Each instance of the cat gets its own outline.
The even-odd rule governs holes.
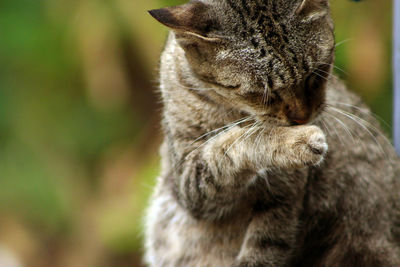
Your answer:
[[[160,90],[164,106],[162,124],[165,138],[161,147],[162,169],[146,216],[145,261],[148,266],[196,266],[200,267],[251,266],[358,266],[363,267],[400,266],[400,161],[390,143],[381,131],[379,124],[359,97],[348,91],[345,86],[333,73],[335,42],[328,0],[198,0],[179,6],[149,11],[153,17],[171,29],[161,60],[160,73]]]

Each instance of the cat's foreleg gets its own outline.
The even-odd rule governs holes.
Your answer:
[[[278,201],[274,197],[266,196],[264,201],[253,210],[252,220],[249,224],[243,244],[234,266],[246,267],[257,266],[286,266],[292,257],[292,253],[295,248],[297,231],[299,226],[299,215],[301,210],[303,196],[302,188],[291,188],[296,187],[296,183],[292,181],[287,177],[280,178],[289,180],[274,187],[273,182],[270,190],[272,194],[278,195]],[[328,148],[325,140],[325,136],[319,128],[315,126],[300,126],[291,128],[278,128],[274,130],[265,142],[267,154],[270,156],[270,165],[283,170],[290,170],[319,164],[322,160]],[[296,193],[286,193],[281,184],[286,184]],[[274,177],[270,179],[275,179],[278,177]]]
[[[277,168],[286,169],[296,169],[308,166],[319,164],[322,160],[327,148],[324,134],[317,126],[299,126],[295,127],[276,127],[270,130],[256,129],[251,133],[248,128],[236,127],[205,143],[186,157],[184,162],[178,166],[175,190],[179,201],[195,218],[218,219],[232,212],[241,200],[241,196],[252,182],[260,170]]]
[[[255,134],[249,134],[248,128],[234,127],[229,130],[198,144],[189,150],[184,157],[184,161],[175,168],[175,185],[174,189],[179,201],[194,217],[199,219],[218,220],[231,214],[237,208],[243,193],[256,175],[259,168],[255,168],[252,160],[248,158],[247,150],[254,150],[254,148]],[[254,131],[261,131],[261,129],[254,129]]]

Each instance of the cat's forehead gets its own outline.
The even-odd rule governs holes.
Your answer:
[[[229,14],[221,15],[229,17],[228,22],[224,25],[234,38],[233,49],[231,56],[238,59],[243,62],[251,62],[252,64],[240,64],[243,68],[248,67],[253,72],[265,72],[269,74],[275,74],[282,80],[288,80],[288,77],[297,78],[301,75],[296,65],[304,61],[302,53],[291,40],[288,10],[295,9],[294,5],[298,5],[298,1],[294,0],[278,1],[280,0],[218,0],[226,5]],[[285,8],[282,8],[282,2],[285,2]],[[235,46],[240,48],[236,50]]]
[[[289,15],[301,4],[302,0],[204,0],[212,5],[216,6],[219,10],[231,15],[233,13],[236,17],[238,22],[245,24],[255,22],[260,15],[269,16],[267,17],[273,16],[274,20],[279,20],[283,19]],[[219,14],[223,16],[225,14]]]
[[[329,34],[320,30],[326,26],[320,26],[325,23],[322,19],[316,23],[308,23],[307,19],[314,15],[324,16],[327,8],[322,1],[312,0],[216,0],[226,12],[219,16],[225,31],[229,32],[234,41],[231,46],[232,50],[232,56],[238,58],[242,61],[251,63],[243,66],[258,72],[265,71],[269,74],[274,74],[282,80],[299,79],[313,67],[317,61],[324,61],[329,58],[333,51],[334,46]],[[298,10],[307,11],[303,15]]]
[[[241,1],[225,0],[230,9],[229,16],[235,18],[235,23],[231,24],[237,29],[247,29],[252,34],[259,32],[264,32],[269,29],[275,28],[277,24],[283,24],[285,16],[278,9],[278,3],[271,4],[270,1],[265,1],[261,2],[255,1]]]
[[[221,25],[222,30],[222,34],[226,33],[238,40],[242,41],[249,45],[260,52],[261,56],[268,54],[271,46],[280,50],[284,44],[290,43],[290,35],[293,35],[292,26],[293,14],[301,1],[302,0],[216,0],[219,2],[216,7],[218,11],[217,14],[217,19]]]
[[[229,30],[244,35],[247,31],[249,34],[271,32],[272,39],[278,30],[280,34],[288,35],[293,25],[298,30],[299,23],[303,26],[325,17],[329,12],[329,0],[202,0],[214,8],[213,20],[221,25],[224,30]],[[318,27],[314,27],[316,30]]]

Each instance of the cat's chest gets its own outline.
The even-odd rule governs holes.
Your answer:
[[[230,266],[239,252],[247,229],[248,220],[247,216],[236,216],[222,223],[218,223],[202,220],[198,220],[194,218],[183,209],[180,205],[175,202],[174,198],[166,194],[157,197],[157,204],[153,204],[152,211],[157,211],[161,216],[151,217],[149,221],[151,229],[153,227],[155,250],[155,255],[162,255],[165,266],[197,266],[202,267],[211,266]]]

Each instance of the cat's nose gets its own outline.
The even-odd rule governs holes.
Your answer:
[[[288,112],[287,117],[291,124],[294,125],[302,125],[307,123],[308,121],[309,123],[310,115],[308,112],[293,111],[289,111],[291,112]]]

